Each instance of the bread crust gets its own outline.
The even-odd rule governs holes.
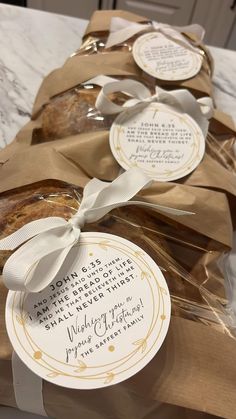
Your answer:
[[[1,195],[0,204],[0,239],[1,239],[11,234],[26,224],[35,220],[52,216],[61,217],[67,220],[74,215],[78,209],[81,198],[81,194],[79,190],[62,182],[52,181],[40,182],[21,188],[13,190]],[[13,252],[0,250],[0,272],[1,272],[6,261]]]

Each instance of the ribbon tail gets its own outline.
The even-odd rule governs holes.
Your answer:
[[[164,91],[157,86],[156,91],[157,95],[159,95],[159,99],[161,102],[178,109],[178,111],[185,113],[191,116],[197,123],[200,127],[205,137],[206,137],[208,130],[209,123],[208,120],[212,117],[213,111],[213,104],[211,98],[206,97],[196,100],[189,91],[183,89],[167,92]]]
[[[44,257],[37,263],[36,267],[32,270],[31,275],[28,279],[25,285],[25,291],[36,293],[41,291],[53,282],[55,278],[61,270],[65,261],[74,245],[74,243],[63,249],[60,249],[49,254]],[[40,277],[40,282],[38,281]]]
[[[120,30],[119,30],[116,32],[110,33],[110,34],[107,40],[105,48],[107,49],[113,47],[114,45],[121,44],[133,36],[137,33],[140,32],[140,28],[125,28]]]
[[[128,80],[123,80],[109,83],[104,86],[99,93],[96,101],[95,106],[98,110],[104,114],[117,114],[125,110],[127,108],[124,106],[118,105],[114,103],[110,100],[108,95],[115,92],[123,92],[136,99],[143,101],[151,97],[149,89],[141,83],[134,80],[126,79]]]
[[[47,218],[41,219],[30,222],[8,236],[0,240],[0,250],[13,250],[20,246],[23,243],[37,235],[56,227],[64,226],[67,222],[63,218],[57,217],[49,217]]]
[[[97,207],[105,207],[110,205],[119,204],[120,202],[129,201],[134,196],[142,189],[150,185],[152,181],[141,169],[137,168],[131,168],[117,178],[109,185],[106,184],[104,188],[100,191],[94,204],[94,208]],[[112,189],[109,187],[112,186]]]
[[[112,183],[102,181],[96,178],[95,178],[91,180],[85,185],[83,192],[83,198],[80,205],[79,210],[80,213],[85,211],[87,209],[93,207],[94,204],[96,200],[98,193],[106,187],[110,185]],[[72,218],[76,218],[76,214],[72,217]]]
[[[88,214],[93,214],[93,221],[96,221],[105,215],[109,211],[108,207],[115,205],[119,206],[120,202],[128,201],[142,189],[152,183],[152,180],[143,171],[138,168],[131,168],[118,177],[111,183],[101,181],[95,178],[86,185],[84,194],[81,205],[77,213],[71,218],[75,220],[83,216],[84,220],[92,222],[90,217],[88,220]]]
[[[126,204],[130,205],[134,205],[138,206],[145,207],[148,209],[153,209],[159,211],[163,213],[168,214],[179,216],[190,215],[195,215],[195,213],[190,211],[182,210],[175,208],[165,206],[157,204],[153,204],[148,202],[138,201],[131,201],[133,200],[129,201]],[[125,204],[125,203],[122,205],[120,206],[125,206]]]
[[[199,40],[199,42],[197,41],[193,42],[196,44],[194,45],[199,45],[200,41],[202,41],[203,40],[205,35],[205,31],[203,27],[201,25],[197,24],[190,24],[192,25],[182,26],[184,27],[177,26],[173,26],[173,28],[182,33],[191,33],[196,36]]]
[[[71,248],[79,239],[80,229],[78,228],[73,228],[72,224],[67,223],[67,225],[48,230],[32,238],[24,244],[10,256],[5,265],[3,271],[3,279],[5,284],[9,289],[21,291],[36,292],[40,291],[52,281],[59,270]]]
[[[87,222],[93,222],[97,221],[102,218],[101,217],[105,215],[114,209],[126,206],[130,206],[133,205],[147,208],[148,209],[153,209],[165,214],[169,214],[177,216],[192,215],[196,214],[193,212],[187,211],[155,204],[150,203],[141,201],[136,201],[130,200],[132,201],[125,201],[114,204],[106,205],[108,206],[97,207],[86,212],[86,218]]]
[[[87,86],[85,85],[89,85],[92,84],[102,87],[108,83],[119,81],[117,79],[103,75],[101,75],[103,74],[99,75],[80,84]]]
[[[204,116],[204,117],[208,119],[208,120],[212,118],[214,112],[212,99],[209,97],[204,97],[197,100],[198,104],[199,103],[202,113]]]
[[[194,213],[177,209],[140,201],[130,201],[138,192],[151,184],[152,180],[144,172],[138,168],[131,168],[117,178],[111,183],[106,183],[98,181],[99,188],[101,188],[95,200],[93,195],[93,207],[90,206],[89,195],[87,199],[83,199],[83,212],[86,222],[96,222],[113,209],[124,206],[133,205],[137,205],[158,210],[165,213],[176,215],[189,215]],[[82,211],[78,210],[78,215]]]
[[[181,46],[201,56],[201,58],[203,54],[201,50],[197,49],[195,45],[194,47],[181,33],[181,32],[173,30],[174,29],[164,29],[160,28],[159,30],[165,37]]]
[[[115,45],[120,44],[124,42],[129,39],[136,34],[151,27],[150,25],[146,24],[135,23],[125,19],[117,17],[115,17],[111,19],[110,29],[110,33],[107,40],[106,44],[106,48],[110,48]]]

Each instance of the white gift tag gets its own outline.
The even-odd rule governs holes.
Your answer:
[[[205,150],[205,141],[204,136],[199,126],[189,115],[178,113],[169,106],[159,103],[154,102],[144,108],[142,104],[137,106],[135,110],[125,111],[117,117],[112,126],[110,132],[110,147],[115,158],[122,167],[126,170],[136,166],[140,168],[153,179],[160,181],[172,181],[185,176],[194,170],[201,161]]]
[[[168,38],[160,32],[152,32],[139,37],[135,42],[133,46],[133,56],[135,61],[139,67],[149,74],[159,79],[172,81],[175,80],[184,80],[193,77],[200,71],[202,64],[202,56],[198,53],[192,51],[186,47],[179,44]]]
[[[98,232],[94,233],[81,233],[79,244],[72,249],[61,270],[53,282],[40,293],[29,294],[9,291],[6,307],[6,318],[7,330],[12,344],[19,357],[30,369],[44,379],[61,386],[82,389],[89,389],[103,387],[115,384],[127,379],[142,369],[155,355],[161,346],[168,330],[170,318],[170,296],[164,277],[155,262],[138,246],[118,236]]]

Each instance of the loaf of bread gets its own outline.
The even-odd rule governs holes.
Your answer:
[[[62,182],[52,181],[45,182],[40,182],[18,189],[1,194],[0,203],[0,239],[4,238],[17,230],[29,222],[35,220],[51,216],[56,216],[68,219],[75,213],[78,208],[81,195],[78,189],[75,188]],[[8,257],[11,255],[12,251],[4,251],[0,250],[0,274]]]
[[[70,136],[89,132],[98,131],[109,130],[112,123],[116,115],[104,115],[95,108],[95,104],[97,96],[100,90],[100,87],[91,84],[89,85],[81,85],[73,89],[63,93],[51,99],[47,105],[43,109],[41,115],[41,128],[35,129],[33,132],[32,140],[33,144],[63,138]],[[127,95],[120,93],[112,94],[110,98],[118,104],[123,104],[127,99]]]
[[[112,116],[103,116],[100,112],[95,109],[95,103],[99,90],[98,86],[89,86],[93,88],[79,87],[64,93],[51,99],[51,100],[44,108],[42,112],[42,123],[41,128],[34,130],[32,139],[33,143],[48,141],[86,132],[109,129],[112,122]]]

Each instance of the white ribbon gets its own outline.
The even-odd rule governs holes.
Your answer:
[[[205,137],[206,137],[208,130],[208,119],[212,118],[213,110],[212,98],[206,97],[196,100],[194,96],[189,91],[182,89],[171,91],[166,91],[156,86],[156,93],[152,96],[149,90],[142,83],[129,79],[121,81],[115,81],[105,84],[98,95],[95,106],[102,114],[117,114],[128,110],[137,108],[137,111],[140,111],[140,104],[143,104],[143,107],[148,106],[150,103],[155,102],[163,103],[181,113],[185,113],[191,116],[195,120],[202,130]],[[114,103],[109,99],[109,94],[114,93],[115,92],[125,92],[134,98],[127,101],[122,106]]]
[[[19,249],[14,252],[7,261],[3,270],[3,279],[7,287],[13,290],[33,292],[39,292],[52,282],[63,263],[70,250],[79,240],[81,229],[86,223],[96,222],[114,208],[130,205],[136,205],[151,208],[166,213],[177,215],[194,214],[189,212],[139,201],[128,201],[142,189],[150,184],[150,178],[137,168],[133,168],[120,176],[111,183],[104,182],[97,179],[90,180],[84,189],[84,195],[78,212],[68,221],[59,217],[50,217],[30,222],[12,234],[0,241],[0,250],[13,250],[22,245]]]
[[[108,83],[111,82],[117,81],[117,79],[104,75],[98,75],[93,78],[86,81],[81,84],[84,85],[96,85],[102,87]]]
[[[43,383],[42,378],[37,375],[30,370],[21,360],[18,356],[14,350],[12,356],[12,366],[13,382],[15,398],[18,409],[23,411],[32,413],[34,414],[41,415],[40,418],[37,416],[38,419],[48,416],[44,408],[43,397],[42,388],[43,390]]]
[[[168,38],[189,49],[194,52],[202,55],[202,52],[193,46],[182,34],[184,32],[191,33],[195,35],[200,41],[191,42],[197,46],[204,37],[205,31],[200,25],[196,24],[181,27],[177,26],[171,26],[167,24],[160,23],[153,21],[152,24],[146,24],[134,23],[119,17],[115,17],[111,19],[110,31],[105,48],[109,48],[115,45],[122,43],[136,34],[142,31],[157,31],[163,34]]]

